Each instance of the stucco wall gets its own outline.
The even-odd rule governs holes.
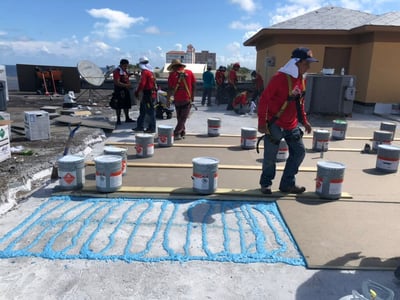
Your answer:
[[[319,73],[322,69],[324,56],[326,47],[352,47],[349,70],[345,70],[347,74],[356,76],[356,101],[367,103],[400,103],[400,96],[398,84],[398,77],[397,73],[400,68],[400,43],[391,41],[379,41],[381,38],[374,36],[375,40],[370,36],[365,40],[360,40],[354,39],[354,44],[349,45],[348,40],[343,44],[338,43],[339,39],[336,37],[332,37],[329,43],[317,43],[314,41],[302,44],[287,43],[275,44],[264,44],[265,48],[261,49],[258,46],[257,53],[257,69],[263,77],[266,84],[277,70],[286,63],[290,56],[293,49],[300,46],[304,46],[309,48],[313,51],[313,56],[320,60],[318,63],[312,63],[309,73]],[[266,61],[267,57],[275,57],[275,67],[267,66]]]
[[[400,43],[375,42],[372,47],[371,60],[371,66],[369,74],[369,83],[368,81],[366,96],[367,102],[384,103],[400,103],[399,81],[400,59]]]

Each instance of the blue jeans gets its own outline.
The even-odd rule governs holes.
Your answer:
[[[139,112],[140,112],[139,116],[137,120],[137,128],[142,129],[144,129],[144,125],[146,120],[148,121],[148,128],[146,129],[154,130],[155,132],[156,126],[156,122],[154,105],[154,101],[152,98],[152,91],[150,90],[144,90],[143,92],[143,96],[141,101],[140,104]]]
[[[289,153],[281,179],[279,187],[284,189],[295,185],[296,181],[295,176],[298,172],[299,167],[304,159],[306,153],[304,144],[302,139],[303,131],[298,127],[291,130],[285,130],[273,123],[269,128],[272,135],[265,135],[264,140],[264,156],[262,168],[262,173],[260,177],[260,185],[264,187],[272,185],[272,181],[275,177],[276,173],[276,161],[279,148],[279,142],[283,137],[288,145]]]

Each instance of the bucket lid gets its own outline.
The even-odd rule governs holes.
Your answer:
[[[253,127],[241,127],[241,130],[248,131],[257,131],[257,129]]]
[[[62,162],[74,162],[83,161],[84,159],[84,157],[76,155],[66,155],[62,157],[57,161]]]
[[[137,135],[136,133],[136,138],[152,138],[155,137],[151,134],[145,133],[138,133]]]
[[[388,135],[392,135],[393,133],[392,131],[384,130],[378,130],[374,131],[374,134]]]
[[[158,125],[158,128],[165,129],[173,129],[173,126],[167,125]]]
[[[341,163],[329,161],[319,161],[318,163],[317,161],[317,166],[323,167],[329,169],[344,169],[345,167],[345,165]]]
[[[208,120],[213,121],[220,121],[221,119],[222,118],[214,117],[209,117]]]
[[[317,129],[315,130],[314,131],[314,132],[321,133],[329,133],[329,131],[324,129]]]
[[[215,158],[211,157],[197,157],[192,159],[192,162],[197,164],[202,165],[218,164],[219,162],[219,160]]]
[[[122,157],[121,156],[111,155],[102,155],[94,158],[94,160],[96,163],[100,163],[115,162],[122,161]]]
[[[382,144],[378,145],[378,150],[379,148],[382,149],[389,150],[400,151],[400,147],[392,145],[385,144]]]
[[[104,148],[104,152],[121,153],[121,152],[123,153],[127,152],[127,149],[126,148],[122,148],[113,146],[107,146],[105,147]]]
[[[333,122],[337,124],[346,124],[348,123],[344,120],[334,120]]]

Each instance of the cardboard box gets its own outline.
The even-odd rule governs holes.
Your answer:
[[[31,111],[25,112],[24,124],[25,126],[25,134],[28,140],[39,140],[50,139],[50,125],[49,114],[48,112],[39,110],[40,111]]]
[[[0,125],[0,162],[1,162],[11,157],[10,143],[9,136],[9,131],[8,129],[9,125],[5,124],[4,125]]]

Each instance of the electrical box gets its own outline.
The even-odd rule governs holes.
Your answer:
[[[315,113],[339,115],[347,115],[352,113],[353,106],[353,102],[355,99],[356,90],[355,85],[356,77],[349,75],[335,75],[313,74],[309,74],[307,77],[307,82],[305,102],[305,109],[307,113]]]
[[[274,67],[275,65],[275,57],[266,57],[266,65],[269,67]]]

